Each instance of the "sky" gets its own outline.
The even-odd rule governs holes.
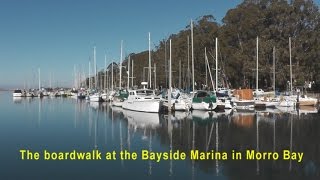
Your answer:
[[[151,43],[153,48],[163,39],[167,38],[170,34],[178,32],[186,27],[190,21],[204,15],[211,14],[220,22],[228,10],[240,4],[242,0],[227,0],[223,1],[215,0],[185,0],[181,1],[165,0],[52,0],[0,0],[0,88],[16,88],[25,86],[30,87],[38,87],[38,67],[41,71],[41,83],[48,86],[50,77],[53,85],[72,87],[74,66],[88,74],[89,57],[93,56],[93,47],[96,46],[97,62],[98,69],[102,69],[104,65],[104,57],[106,53],[108,65],[113,61],[120,62],[120,45],[122,39],[124,56],[132,52],[137,53],[148,49],[148,32],[151,32]]]

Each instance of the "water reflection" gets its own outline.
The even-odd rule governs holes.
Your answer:
[[[155,129],[160,126],[159,115],[160,114],[154,113],[146,113],[133,111],[127,110],[123,110],[124,117],[127,119],[129,127],[134,129],[136,132],[136,129]]]
[[[38,124],[43,126],[42,122],[47,121],[48,113],[61,113],[59,106],[63,105],[72,107],[71,116],[73,128],[89,138],[90,148],[104,150],[122,150],[137,151],[141,149],[147,149],[154,152],[173,151],[178,150],[187,154],[188,158],[182,162],[169,160],[161,163],[156,163],[152,160],[144,161],[134,164],[122,160],[118,161],[123,170],[134,165],[136,170],[150,176],[164,174],[174,177],[190,177],[194,179],[205,178],[213,176],[226,176],[232,179],[244,179],[254,175],[261,175],[268,179],[271,175],[283,179],[288,176],[300,176],[319,175],[320,171],[319,141],[320,133],[319,115],[316,108],[282,109],[246,110],[215,112],[198,111],[186,112],[176,112],[167,114],[145,113],[125,110],[121,108],[112,106],[107,103],[99,103],[80,101],[74,99],[58,98],[56,99],[37,99],[31,100],[23,99],[18,102],[36,106],[35,111],[38,115]],[[205,153],[213,150],[217,152],[229,152],[235,151],[244,153],[247,149],[263,152],[278,152],[280,156],[284,149],[297,152],[304,152],[304,157],[301,164],[294,160],[271,160],[267,161],[247,160],[243,156],[241,160],[190,160],[190,151],[195,149]],[[82,144],[79,148],[83,148],[87,146]],[[55,110],[48,111],[48,107]]]
[[[13,97],[13,102],[16,103],[22,103],[22,97]]]

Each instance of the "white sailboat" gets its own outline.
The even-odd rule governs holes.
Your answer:
[[[273,98],[261,97],[263,98],[257,97],[259,96],[258,76],[258,38],[257,36],[257,40],[256,56],[256,83],[255,96],[256,94],[255,103],[255,107],[264,107],[262,108],[271,107],[275,107],[279,105],[279,101],[277,99]],[[273,65],[275,69],[275,50],[273,47]],[[274,80],[275,82],[275,79]]]
[[[94,86],[96,91],[97,89],[97,76],[96,61],[96,48],[95,46],[93,51],[94,65],[94,69],[95,73],[94,71],[95,78],[93,79],[95,79]],[[103,101],[100,93],[96,92],[95,93],[90,95],[89,98],[90,101],[93,102],[101,102]]]
[[[291,52],[291,37],[289,37],[289,51],[290,67],[290,96],[286,96],[280,97],[280,102],[278,106],[279,107],[294,107],[292,108],[296,107],[297,97],[298,96],[293,96],[292,94],[293,90],[292,77],[292,69]]]
[[[171,42],[171,38],[170,40],[170,46],[169,65],[169,83],[168,96],[167,100],[164,100],[163,105],[164,107],[165,105],[168,109],[168,111],[174,110],[175,111],[186,111],[190,110],[191,106],[191,98],[186,95],[187,94],[181,93],[179,89],[173,89],[172,86],[172,61]]]
[[[196,93],[194,86],[195,83],[194,78],[194,58],[193,39],[193,23],[191,19],[191,40],[192,64],[192,72],[193,78],[192,82],[193,84],[192,103],[192,109],[197,110],[214,110],[217,106],[216,100],[216,96],[210,92],[204,91],[197,91]],[[210,68],[209,70],[210,74],[211,74]]]
[[[119,76],[120,81],[119,82],[119,89],[114,95],[112,100],[112,104],[113,106],[122,107],[122,106],[124,99],[122,98],[121,93],[123,93],[121,79],[122,81],[122,64],[123,52],[122,54],[123,50],[123,41],[121,41],[120,60],[119,67],[120,71]]]
[[[107,89],[106,85],[107,79],[107,73],[108,73],[107,69],[106,54],[105,56],[105,60],[104,75],[104,81],[103,85],[104,83],[103,92],[101,95],[103,101],[107,101],[108,97]]]

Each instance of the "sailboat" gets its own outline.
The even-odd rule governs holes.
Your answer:
[[[269,98],[265,97],[261,98],[257,97],[262,93],[258,93],[260,89],[258,89],[258,36],[257,38],[257,62],[256,60],[257,65],[256,74],[257,72],[256,79],[256,89],[254,93],[256,94],[255,105],[255,107],[261,107],[266,108],[275,107],[279,105],[280,103],[277,99],[273,98]],[[275,48],[273,48],[273,71],[275,71],[275,53]],[[275,72],[274,73],[274,87],[273,87],[275,90]]]
[[[122,77],[122,63],[123,53],[122,55],[123,49],[122,51],[123,45],[123,41],[121,41],[121,51],[119,68],[120,70],[119,79],[120,77],[119,86],[119,90],[115,93],[113,97],[112,104],[113,106],[122,107],[124,101],[128,96],[128,92],[126,90],[122,89],[122,85],[121,81]]]
[[[279,107],[295,107],[296,105],[297,100],[297,96],[293,96],[292,94],[293,90],[292,77],[292,69],[291,52],[291,37],[289,37],[289,51],[290,67],[290,94],[291,94],[290,96],[286,96],[280,97],[280,102],[278,106]]]
[[[230,102],[229,93],[230,90],[229,90],[225,88],[218,88],[218,38],[216,38],[215,43],[216,43],[215,52],[216,53],[215,58],[215,77],[216,83],[215,81],[215,86],[217,101],[217,109],[232,109],[231,100]],[[212,81],[211,71],[210,69],[209,62],[207,56],[206,51],[205,49],[205,54],[206,62],[208,66],[210,76]]]
[[[103,92],[101,95],[101,96],[103,100],[103,101],[107,101],[108,97],[107,89],[106,85],[107,81],[107,73],[108,73],[107,69],[106,54],[105,56],[105,60],[104,75],[104,81],[103,85],[104,83]]]
[[[172,63],[171,42],[171,38],[170,40],[170,46],[169,65],[169,88],[167,92],[167,97],[163,102],[163,106],[167,107],[169,112],[170,111],[172,110],[175,111],[187,111],[191,109],[191,99],[186,94],[182,93],[181,93],[179,89],[173,89],[172,86]]]
[[[92,102],[101,102],[103,101],[101,96],[100,93],[96,92],[92,93],[94,94],[89,95],[89,100]],[[94,55],[93,53],[94,59],[94,67],[95,75],[94,73],[95,77],[95,90],[97,90],[97,76],[96,61],[96,47],[94,47]]]
[[[214,110],[217,106],[216,100],[216,96],[211,92],[205,91],[195,91],[194,84],[195,84],[194,77],[195,73],[194,68],[194,59],[193,40],[193,23],[191,20],[191,46],[192,66],[193,84],[193,92],[192,105],[192,109],[197,110]]]

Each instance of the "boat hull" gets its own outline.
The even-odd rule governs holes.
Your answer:
[[[132,101],[126,100],[128,101],[124,101],[122,104],[123,109],[131,110],[132,111],[145,112],[158,113],[159,111],[160,103],[161,102],[156,100],[140,101]]]
[[[13,97],[22,97],[22,93],[13,93]]]
[[[123,101],[115,100],[113,101],[112,102],[112,106],[121,107],[122,107],[123,103]]]
[[[90,101],[93,102],[102,102],[102,99],[100,95],[91,95],[89,98]]]
[[[245,109],[254,108],[254,100],[235,100],[234,103],[234,105],[236,109]]]
[[[192,109],[197,110],[204,110],[208,111],[216,109],[217,105],[217,103],[209,103],[203,102],[197,103],[193,102],[192,105]]]

